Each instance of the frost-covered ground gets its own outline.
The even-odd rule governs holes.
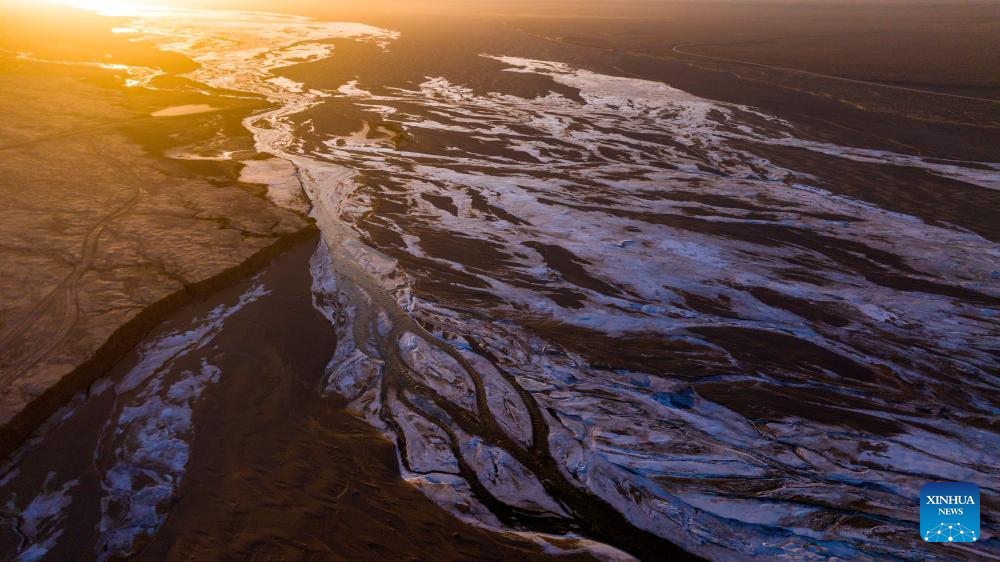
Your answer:
[[[317,89],[276,74],[281,67],[338,56],[332,39],[355,39],[391,52],[398,33],[372,27],[263,14],[184,12],[144,13],[130,26],[138,36],[190,57],[202,66],[186,78],[206,86],[266,97],[275,108],[245,120],[261,151],[292,164],[251,164],[247,180],[270,184],[274,202],[312,210],[327,243],[313,259],[315,305],[336,325],[340,342],[329,365],[324,391],[345,396],[365,418],[397,441],[403,475],[434,500],[465,519],[540,540],[558,534],[579,538],[567,544],[611,558],[626,556],[601,542],[643,556],[662,539],[714,559],[943,558],[1000,555],[990,540],[958,552],[929,550],[918,538],[916,500],[921,484],[933,480],[974,481],[990,496],[1000,489],[995,424],[1000,361],[1000,246],[960,226],[928,222],[821,189],[814,170],[780,167],[759,154],[761,147],[793,147],[837,160],[912,169],[988,189],[1000,189],[1000,163],[948,162],[803,138],[787,120],[751,108],[699,98],[660,82],[604,74],[558,62],[482,53],[506,79],[550,90],[536,98],[464,85],[456,78],[435,75],[413,85],[358,78],[335,89]],[[348,108],[367,117],[348,135],[317,117],[323,108]],[[209,365],[190,381],[192,391],[213,380]],[[985,518],[984,537],[997,533],[997,521]]]

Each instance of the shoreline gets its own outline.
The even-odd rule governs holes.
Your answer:
[[[112,334],[96,352],[40,395],[0,428],[0,458],[6,459],[27,441],[36,430],[78,393],[85,390],[96,380],[109,370],[151,330],[177,309],[203,298],[250,277],[262,270],[275,258],[299,242],[320,231],[311,219],[307,226],[297,231],[279,236],[274,242],[258,251],[242,262],[202,281],[187,285],[146,307],[133,318],[115,330]]]
[[[521,47],[522,28],[456,37],[454,60],[440,61],[441,34],[427,29],[356,36],[336,21],[304,28],[230,15],[225,30],[198,27],[202,42],[159,44],[204,65],[171,78],[253,96],[262,106],[201,117],[157,119],[118,131],[146,153],[99,154],[110,178],[133,162],[148,175],[118,187],[145,197],[146,210],[108,230],[108,262],[138,261],[122,290],[146,287],[148,263],[176,283],[137,302],[120,298],[119,320],[74,349],[49,389],[24,391],[0,428],[0,449],[12,467],[0,484],[24,514],[38,501],[68,502],[31,541],[84,551],[91,532],[98,552],[134,555],[133,540],[147,534],[162,557],[194,556],[198,542],[209,552],[274,553],[308,534],[311,552],[382,548],[396,539],[338,511],[387,512],[411,525],[397,499],[409,495],[480,528],[576,547],[593,542],[639,556],[765,557],[815,546],[817,555],[911,556],[922,550],[904,503],[922,477],[900,450],[941,444],[988,458],[988,440],[969,436],[987,411],[994,346],[986,336],[996,315],[996,228],[982,212],[1000,193],[999,165],[963,148],[991,135],[895,113],[867,125],[873,112],[850,100],[878,94],[830,87],[830,98],[814,98],[807,81],[686,61],[676,53],[660,63],[619,50],[538,40]],[[76,264],[65,308],[80,315],[75,281],[89,268],[102,230],[91,230],[86,260]],[[970,466],[939,456],[925,465],[938,478]],[[142,29],[169,38],[186,23],[152,19]],[[151,89],[140,94],[166,110],[193,107]],[[865,477],[848,481],[826,478],[831,463]],[[14,324],[4,331],[34,345],[47,341]],[[278,232],[264,220],[279,210],[295,220]],[[241,187],[256,199],[240,207],[240,194],[215,192],[211,186]],[[374,443],[384,444],[382,462],[361,463]],[[372,466],[383,470],[397,491],[370,480]],[[823,523],[847,510],[858,514],[832,530]],[[410,131],[404,144],[379,135],[395,129]],[[928,420],[927,402],[955,415]],[[74,324],[54,321],[62,344]],[[221,51],[231,32],[243,50]],[[344,495],[361,475],[358,502]],[[135,525],[152,506],[155,523]],[[947,386],[970,383],[965,397]]]
[[[94,552],[97,559],[219,559],[227,555],[241,559],[300,559],[304,554],[322,559],[409,558],[427,552],[436,560],[467,560],[488,552],[497,559],[547,560],[566,540],[499,532],[461,519],[434,503],[401,474],[394,444],[350,409],[343,398],[317,392],[329,355],[338,347],[334,329],[314,306],[309,263],[322,239],[313,229],[305,229],[258,272],[184,305],[174,307],[89,388],[87,395],[77,394],[65,410],[52,416],[17,454],[18,466],[6,473],[1,488],[23,512],[43,502],[60,502],[62,510],[26,515],[16,525],[0,526],[0,542],[16,536],[17,525],[35,529],[18,548],[19,555],[34,549],[53,559],[76,558],[80,552]],[[594,552],[568,547],[559,558],[570,561],[595,560]]]

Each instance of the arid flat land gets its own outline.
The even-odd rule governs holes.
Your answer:
[[[1000,557],[997,511],[1000,390],[1000,125],[998,121],[996,4],[757,2],[297,2],[216,0],[232,11],[158,9],[105,20],[81,12],[9,10],[0,58],[0,198],[0,267],[0,399],[5,454],[0,470],[0,557],[204,559],[534,559],[554,555],[617,559],[935,559],[942,551],[922,534],[914,501],[926,481],[973,480],[983,491],[982,534],[951,552],[973,561]]]
[[[257,154],[241,119],[265,106],[260,100],[227,92],[194,92],[186,81],[161,78],[158,90],[126,86],[130,68],[148,66],[180,73],[197,65],[111,35],[105,18],[52,10],[46,20],[0,5],[4,26],[0,41],[0,345],[0,448],[4,454],[2,495],[10,501],[0,519],[0,558],[16,558],[36,542],[45,544],[47,560],[125,554],[160,560],[278,559],[307,560],[432,557],[436,560],[501,559],[544,560],[551,557],[530,541],[495,534],[460,521],[401,479],[393,445],[340,404],[332,405],[315,390],[336,340],[331,325],[313,309],[308,261],[320,239],[312,221],[267,199],[265,186],[240,182],[241,163],[288,163]],[[170,523],[152,540],[149,513],[140,513],[142,500],[128,492],[113,506],[125,529],[100,534],[104,477],[130,461],[104,442],[106,423],[125,420],[126,397],[107,390],[140,370],[149,359],[169,362],[139,394],[182,387],[207,360],[233,375],[193,412],[194,423],[214,427],[190,444],[193,458],[171,510]],[[157,353],[156,346],[199,333],[201,319],[241,307],[241,298],[265,286],[261,300],[227,320],[225,338],[187,358],[183,352]],[[78,484],[75,504],[44,514],[45,525],[28,524],[35,494],[62,477]],[[159,431],[178,442],[167,419],[154,417],[170,410],[160,403],[150,411]],[[141,442],[120,441],[119,446],[168,454],[169,444]],[[589,555],[562,555],[563,560],[591,560]],[[118,533],[141,537],[124,545]],[[56,521],[70,526],[55,532]]]
[[[154,118],[152,112],[183,104],[190,96],[165,92],[137,92],[124,86],[118,61],[134,55],[121,55],[105,67],[45,62],[48,53],[63,61],[53,43],[82,56],[72,45],[92,45],[86,15],[78,26],[46,30],[34,25],[33,44],[22,26],[19,34],[4,34],[0,63],[0,199],[0,351],[0,424],[6,426],[4,446],[8,447],[31,426],[102,370],[150,326],[154,315],[147,310],[156,303],[174,302],[214,285],[258,253],[266,254],[309,226],[303,217],[278,208],[260,196],[259,187],[238,184],[233,168],[206,161],[186,162],[163,157],[164,150],[211,140],[221,129],[238,127],[240,116],[248,111],[247,101],[220,104],[218,112]],[[117,46],[129,52],[128,42],[98,34],[109,59]],[[247,139],[235,135],[226,141],[234,149],[251,147]],[[5,25],[17,23],[17,14],[8,15]],[[52,42],[55,33],[63,42]],[[18,54],[30,50],[30,58]]]

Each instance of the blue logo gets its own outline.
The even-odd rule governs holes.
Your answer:
[[[932,482],[924,485],[921,489],[920,529],[921,537],[928,542],[977,542],[980,537],[980,489],[976,484],[967,482]]]

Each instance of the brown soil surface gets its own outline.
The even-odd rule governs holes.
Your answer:
[[[237,128],[245,107],[221,104],[223,111],[159,119],[148,116],[157,109],[187,102],[191,94],[147,93],[121,86],[120,70],[40,62],[0,52],[0,199],[0,337],[0,425],[5,425],[42,397],[48,412],[75,390],[55,386],[75,372],[77,388],[101,372],[92,364],[83,376],[77,371],[110,343],[119,353],[125,348],[109,339],[154,303],[207,288],[206,283],[239,267],[243,262],[309,227],[304,217],[276,208],[254,192],[256,188],[238,184],[233,166],[212,162],[182,162],[162,157],[163,150],[210,139],[220,130]],[[10,34],[0,46],[16,51],[31,47],[20,34]],[[44,418],[45,411],[30,416],[36,422]],[[236,136],[231,142],[236,146],[247,141]],[[17,435],[4,435],[4,441],[16,440]]]
[[[335,398],[322,396],[317,387],[336,342],[331,326],[312,306],[308,260],[319,239],[314,234],[277,258],[260,274],[172,312],[142,343],[191,328],[218,306],[233,306],[252,285],[263,285],[269,292],[226,320],[226,328],[203,348],[170,364],[161,374],[170,382],[208,361],[219,368],[222,376],[194,403],[191,453],[164,525],[152,538],[140,536],[133,555],[140,560],[532,560],[548,558],[536,544],[492,533],[457,520],[400,478],[394,446]],[[101,510],[101,480],[109,477],[101,443],[116,420],[115,404],[127,395],[93,390],[75,398],[72,413],[46,425],[18,456],[17,468],[4,479],[0,492],[20,505],[62,479],[74,479],[62,534],[47,554],[49,560],[78,559],[96,551]],[[127,354],[107,374],[108,383],[117,384],[143,359],[142,345]],[[18,539],[15,525],[0,524],[0,558],[15,558]],[[590,559],[571,554],[565,560]]]

